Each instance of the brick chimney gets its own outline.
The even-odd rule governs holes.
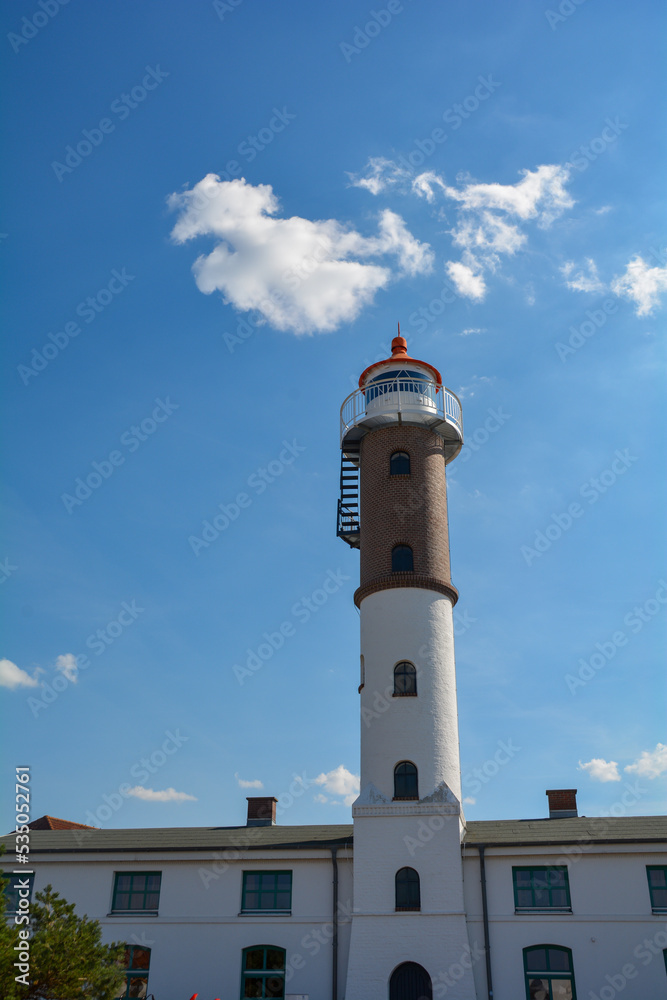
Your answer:
[[[276,824],[276,805],[278,800],[274,797],[247,797],[248,806],[247,817],[247,826],[271,826]]]
[[[546,794],[548,798],[549,806],[549,819],[577,817],[578,813],[576,799],[577,789],[562,789],[560,790],[547,790]]]

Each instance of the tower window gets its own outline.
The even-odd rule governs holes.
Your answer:
[[[392,453],[390,460],[390,475],[406,475],[410,474],[410,457],[408,453],[400,451]]]
[[[396,910],[419,910],[421,905],[420,898],[420,881],[418,872],[414,869],[409,867],[404,867],[397,872],[395,878],[395,906]]]
[[[558,998],[558,1000],[574,1000],[575,994],[571,949],[550,945],[543,945],[523,949],[526,986],[526,996],[532,998]]]
[[[416,669],[414,665],[407,661],[402,661],[395,666],[394,671],[394,689],[393,694],[396,697],[409,696],[416,696],[417,692],[416,675]]]
[[[412,762],[406,761],[402,761],[395,766],[394,773],[394,799],[403,799],[414,800],[418,799],[418,774],[416,766]]]
[[[392,572],[413,572],[413,552],[411,546],[401,545],[396,545],[392,551]]]

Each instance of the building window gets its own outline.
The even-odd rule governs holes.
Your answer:
[[[413,571],[413,552],[411,547],[404,545],[398,545],[393,548],[392,553],[392,572],[409,572]]]
[[[403,761],[396,765],[394,772],[394,799],[407,799],[414,800],[418,799],[418,775],[416,766],[412,763],[407,761]]]
[[[360,693],[365,684],[365,663],[363,653],[360,657],[360,682],[358,690]]]
[[[410,457],[408,453],[399,451],[392,454],[390,460],[390,475],[410,475]]]
[[[521,912],[532,910],[558,910],[571,912],[568,871],[566,866],[555,866],[551,867],[513,867],[514,898],[516,911]]]
[[[404,867],[397,872],[395,878],[395,907],[397,911],[409,910],[414,911],[420,910],[420,881],[418,872],[414,869],[409,867]]]
[[[402,661],[394,667],[394,689],[393,694],[398,697],[405,696],[416,696],[417,692],[416,679],[416,669],[413,664],[407,661]]]
[[[523,949],[527,1000],[576,1000],[576,995],[572,963],[572,954],[570,949],[551,945],[543,945]]]
[[[651,904],[653,912],[663,912],[667,911],[667,866],[647,866],[647,874],[650,894]]]
[[[17,913],[19,906],[19,898],[29,903],[32,897],[32,892],[34,880],[34,874],[27,875],[6,873],[2,872],[2,877],[7,880],[3,883],[4,893],[4,911],[6,917],[12,917]],[[19,897],[19,890],[23,894]]]
[[[124,964],[127,971],[126,980],[126,989],[121,998],[147,998],[148,974],[150,962],[150,948],[126,945],[125,958]]]
[[[242,912],[248,912],[267,911],[289,913],[291,909],[292,877],[292,871],[245,871],[243,875],[243,885]]]
[[[116,872],[112,906],[112,912],[126,912],[154,914],[158,912],[161,878],[161,872]]]
[[[285,986],[285,960],[286,952],[282,948],[264,945],[257,945],[243,950],[241,998],[283,998]]]

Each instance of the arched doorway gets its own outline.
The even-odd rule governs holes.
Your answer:
[[[433,996],[431,978],[424,968],[417,963],[405,962],[397,967],[392,974],[390,981],[390,1000],[432,1000]]]

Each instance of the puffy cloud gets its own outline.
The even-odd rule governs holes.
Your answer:
[[[321,793],[317,793],[314,797],[314,801],[321,804],[329,802],[328,797]]]
[[[658,743],[653,751],[643,751],[641,755],[633,764],[629,765],[624,768],[625,772],[634,773],[645,778],[652,779],[660,776],[667,771],[667,745]]]
[[[78,668],[76,664],[76,657],[72,654],[67,654],[59,655],[56,660],[56,669],[60,671],[70,683],[76,683],[78,676]]]
[[[464,797],[463,802],[465,803],[463,804],[475,805],[477,800],[473,797]]]
[[[486,270],[495,271],[504,255],[513,255],[525,246],[527,237],[521,225],[533,221],[541,228],[548,228],[556,218],[575,204],[566,187],[569,176],[569,167],[555,164],[543,164],[532,170],[521,170],[521,179],[514,184],[484,183],[466,180],[456,185],[447,184],[444,178],[431,169],[416,175],[393,161],[378,157],[368,161],[365,176],[353,179],[355,184],[377,194],[393,187],[405,193],[410,191],[432,204],[438,195],[454,203],[457,214],[451,233],[453,244],[464,250],[461,262],[448,262],[447,269],[460,295],[479,301],[483,300],[487,291],[483,276]]]
[[[449,261],[446,266],[446,270],[460,295],[479,301],[484,298],[486,291],[486,287],[482,273],[475,273],[472,267],[459,261]]]
[[[343,764],[328,773],[323,773],[314,779],[314,784],[322,786],[326,792],[333,796],[343,797],[343,801],[346,806],[350,806],[358,796],[360,787],[360,778],[346,769]],[[323,796],[315,800],[323,802]]]
[[[139,785],[128,789],[125,794],[149,802],[172,802],[197,801],[196,797],[186,793],[177,791],[172,787],[162,790],[152,790]]]
[[[461,295],[477,300],[482,300],[487,292],[483,277],[485,270],[496,271],[502,256],[512,256],[525,246],[528,238],[521,228],[522,222],[535,221],[539,227],[546,228],[564,211],[575,203],[564,187],[569,176],[567,168],[556,165],[541,165],[535,171],[524,170],[522,179],[513,185],[466,183],[457,188],[442,183],[441,187],[446,197],[457,202],[459,209],[458,220],[451,232],[453,244],[464,249],[462,262],[458,266],[458,281],[451,262],[447,268]]]
[[[446,196],[459,202],[464,210],[478,213],[486,209],[497,210],[524,220],[535,219],[542,228],[546,228],[564,211],[574,205],[574,201],[564,187],[569,177],[568,167],[552,164],[538,166],[535,171],[522,170],[523,179],[513,185],[494,183],[483,184],[470,182],[459,189],[442,184]]]
[[[579,762],[579,769],[587,772],[592,779],[602,782],[620,781],[621,777],[618,771],[618,764],[614,761],[607,761],[601,758],[594,758],[585,763]]]
[[[561,266],[560,271],[566,279],[566,285],[569,289],[584,292],[600,292],[604,291],[605,287],[599,276],[596,264],[592,258],[586,258],[584,267],[577,269],[575,263],[571,261]]]
[[[220,240],[210,254],[200,256],[192,266],[197,286],[205,295],[220,290],[225,301],[241,311],[253,310],[276,328],[301,334],[333,330],[345,322],[351,322],[396,275],[427,273],[432,269],[432,251],[409,233],[402,218],[389,210],[381,213],[377,236],[367,237],[333,219],[313,221],[294,216],[290,218],[278,218],[279,203],[270,185],[250,185],[243,179],[223,181],[211,173],[189,190],[171,195],[167,203],[180,214],[170,236],[179,245],[204,234]],[[380,257],[395,257],[397,270],[367,260]]]
[[[257,789],[263,789],[263,782],[258,779],[251,780],[247,780],[240,778],[238,773],[235,773],[235,777],[239,786],[239,787],[248,789],[252,788]]]
[[[614,279],[611,286],[612,290],[616,295],[625,297],[634,301],[636,305],[636,316],[651,315],[653,311],[660,303],[660,296],[662,292],[667,291],[667,265],[660,267],[652,267],[639,255],[635,255],[627,264],[625,274]]]
[[[460,331],[459,335],[464,336],[483,333],[487,332],[487,328],[476,328],[466,328]]]
[[[10,689],[14,689],[20,687],[35,687],[39,685],[37,679],[31,676],[25,671],[8,659],[0,659],[0,687],[5,687]]]

